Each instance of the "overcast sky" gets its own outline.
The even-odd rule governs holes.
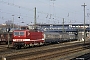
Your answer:
[[[24,25],[29,24],[33,24],[34,22],[34,10],[36,6],[37,12],[37,23],[41,23],[46,24],[44,23],[57,24],[62,24],[63,19],[64,17],[65,23],[73,23],[71,24],[76,23],[83,23],[84,19],[83,15],[84,7],[80,5],[83,5],[85,3],[87,5],[86,8],[86,23],[90,23],[90,0],[0,0],[0,24],[5,23],[5,21],[11,20],[12,22],[14,17],[14,23],[17,24],[23,25],[24,24]],[[21,23],[22,22],[23,22],[25,23]],[[12,16],[13,15],[15,16]],[[18,18],[19,17],[21,18]]]

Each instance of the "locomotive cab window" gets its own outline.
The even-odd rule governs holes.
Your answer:
[[[24,34],[24,32],[20,32],[20,35],[23,36]]]
[[[24,36],[24,32],[14,32],[14,35],[17,36]]]
[[[19,35],[19,32],[14,32],[14,35],[17,36]]]

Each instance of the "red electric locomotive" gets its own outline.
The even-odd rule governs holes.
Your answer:
[[[18,48],[25,47],[26,48],[28,46],[41,45],[45,42],[44,41],[43,32],[36,31],[24,30],[15,30],[13,33],[13,47]]]

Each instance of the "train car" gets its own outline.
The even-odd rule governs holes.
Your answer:
[[[62,41],[66,41],[71,40],[70,37],[71,36],[67,33],[59,32],[61,33],[55,32],[43,32],[37,31],[23,30],[15,30],[13,33],[13,47],[18,48],[25,47],[26,48],[28,46],[41,45],[49,43],[53,43],[54,42],[58,43]]]
[[[9,40],[9,41],[11,44],[13,40],[12,37],[12,32],[9,32],[9,36],[7,32],[2,32],[4,33],[0,33],[0,44],[7,44],[8,42],[8,38]]]
[[[38,44],[42,45],[44,43],[43,32],[34,31],[24,30],[15,30],[13,33],[13,47],[18,48],[25,47],[26,48],[28,46],[40,45]]]
[[[56,32],[44,32],[44,37],[45,43],[58,43],[63,41],[67,41],[71,38],[70,37],[68,33],[58,32],[60,33]]]

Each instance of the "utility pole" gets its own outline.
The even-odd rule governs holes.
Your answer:
[[[8,49],[9,47],[9,43],[10,45],[9,40],[10,36],[9,35],[9,31],[8,34]]]
[[[36,8],[35,6],[35,11],[34,22],[34,28],[36,31]]]
[[[14,15],[12,15],[13,17],[13,30],[14,28]]]
[[[65,32],[64,25],[64,17],[63,20],[63,32]]]
[[[9,37],[10,26],[7,30],[8,36],[8,49],[9,47],[9,43],[10,45],[9,41],[10,35]]]
[[[85,8],[87,5],[86,6],[84,2],[84,5],[80,5],[84,7],[84,45],[85,43],[86,34],[85,31]]]

